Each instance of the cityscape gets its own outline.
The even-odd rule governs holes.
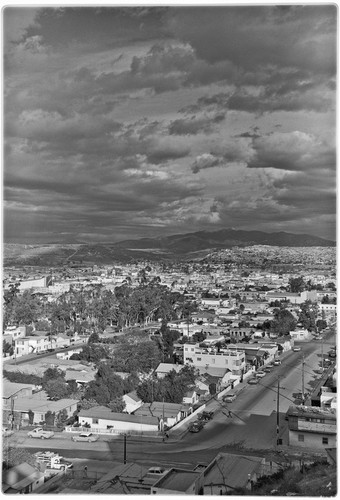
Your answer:
[[[192,6],[38,6],[7,7],[3,10],[4,52],[3,286],[2,487],[3,494],[304,496],[333,497],[337,495],[337,318],[335,125],[337,12],[335,5],[250,5]]]

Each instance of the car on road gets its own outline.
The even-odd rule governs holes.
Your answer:
[[[196,433],[203,429],[204,425],[201,421],[197,421],[193,423],[188,427],[189,432]]]
[[[336,358],[336,351],[333,349],[332,349],[328,352],[328,356],[331,358]]]
[[[299,346],[295,346],[294,348],[293,346],[293,351],[296,352],[297,352],[301,351],[301,347]]]
[[[27,433],[27,436],[31,438],[49,439],[53,437],[54,436],[54,432],[52,431],[47,431],[42,428],[43,427],[38,427]]]
[[[259,378],[263,378],[266,374],[266,372],[261,370],[257,372],[256,372],[255,376]]]
[[[201,415],[202,415],[202,419],[207,421],[212,419],[214,415],[214,412],[212,411],[203,411]]]
[[[273,364],[276,366],[281,365],[282,361],[281,363],[281,360],[277,359],[273,361]]]
[[[3,428],[2,429],[2,437],[8,437],[14,434],[14,431],[10,429],[7,427]]]
[[[94,442],[98,440],[99,439],[99,435],[96,435],[90,432],[86,433],[82,433],[72,436],[72,440],[76,442]]]
[[[268,366],[267,366],[263,368],[263,371],[267,373],[271,372],[272,368]]]
[[[248,384],[253,385],[255,385],[259,383],[259,379],[257,378],[252,378],[248,380]]]
[[[230,394],[226,394],[223,398],[223,401],[226,402],[232,402],[236,399],[237,395],[234,393],[228,393]]]

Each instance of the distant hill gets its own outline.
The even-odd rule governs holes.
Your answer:
[[[221,230],[212,232],[208,231],[201,231],[193,233],[182,234],[156,238],[144,238],[136,240],[126,240],[115,244],[116,247],[130,249],[157,249],[177,254],[184,254],[206,249],[219,248],[231,248],[234,246],[243,246],[264,245],[277,246],[300,247],[320,246],[322,247],[335,246],[335,242],[306,234],[295,234],[283,232],[267,233],[259,231],[247,231],[231,229],[223,229]]]
[[[66,244],[60,243],[35,245],[13,244],[4,244],[4,265],[61,266],[69,266],[103,264],[109,264],[113,262],[129,262],[143,259],[148,260],[163,260],[197,258],[202,258],[212,250],[227,249],[236,246],[243,247],[259,245],[294,247],[334,247],[336,242],[305,234],[295,234],[283,232],[269,233],[258,231],[246,231],[231,229],[225,229],[217,231],[204,231],[153,238],[144,238],[133,240],[125,240],[117,243],[77,244]]]

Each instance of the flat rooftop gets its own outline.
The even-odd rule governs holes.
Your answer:
[[[191,471],[182,469],[170,469],[170,471],[157,481],[154,485],[154,487],[170,490],[177,491],[186,492],[194,482],[200,475],[200,472]]]

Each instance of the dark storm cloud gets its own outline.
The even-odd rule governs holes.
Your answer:
[[[35,21],[40,28],[38,32],[43,36],[47,44],[61,47],[76,42],[83,45],[111,47],[115,43],[127,40],[147,40],[167,36],[167,31],[164,23],[167,13],[167,9],[162,7],[151,8],[143,7],[126,8],[122,7],[84,7],[77,7],[41,8],[37,13]],[[38,29],[29,28],[27,32],[28,36],[36,33]]]
[[[300,6],[292,7],[286,14],[274,6],[254,7],[230,7],[226,10],[222,7],[204,7],[195,9],[185,8],[181,9],[180,16],[176,12],[171,26],[175,34],[192,46],[196,51],[199,57],[211,63],[226,60],[233,62],[238,67],[253,69],[262,64],[277,66],[307,68],[315,72],[330,75],[335,73],[335,64],[336,42],[335,38],[336,26],[336,5],[325,5],[323,6]]]

